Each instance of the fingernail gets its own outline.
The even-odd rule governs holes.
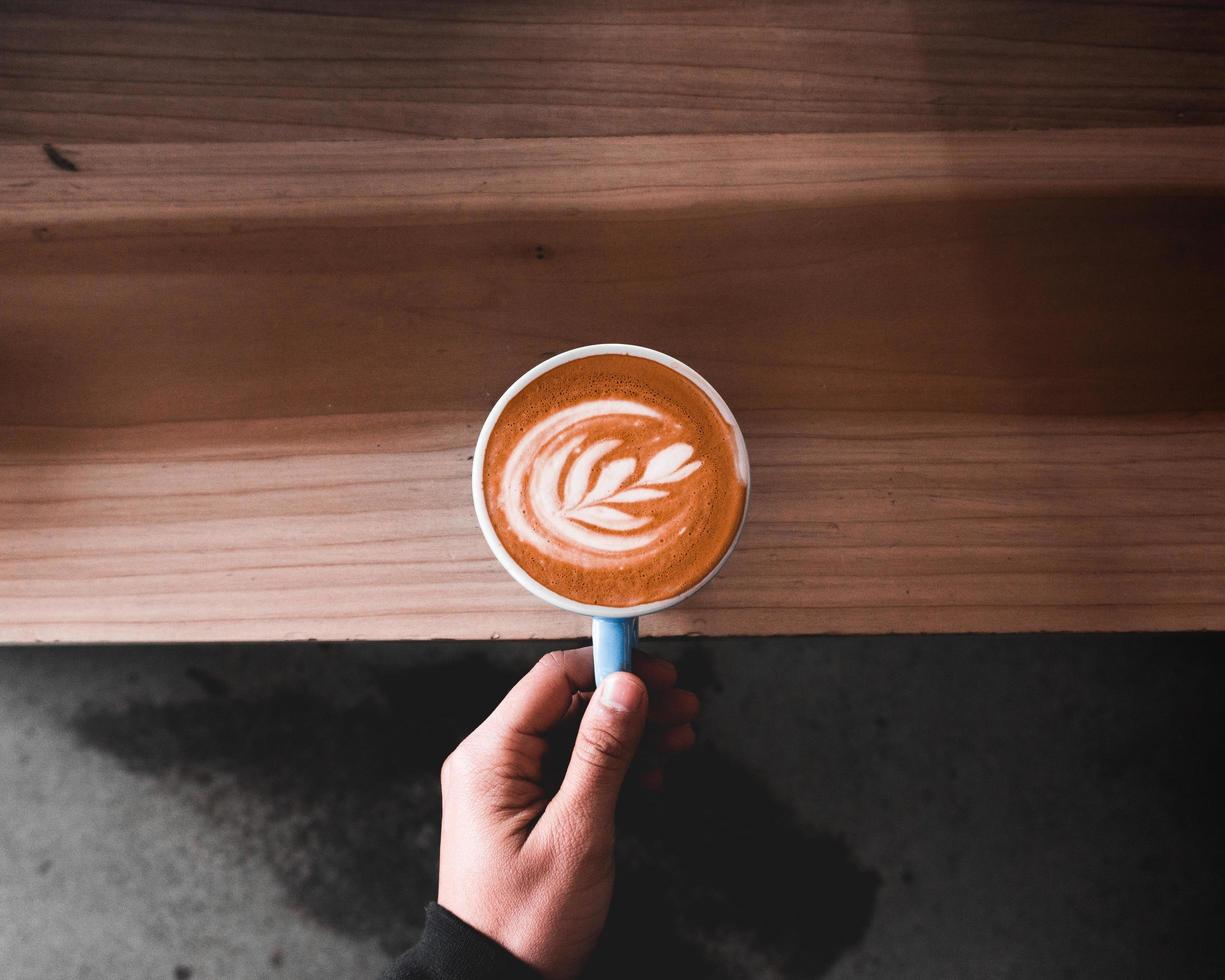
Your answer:
[[[629,712],[636,710],[640,704],[643,692],[642,686],[630,674],[619,672],[610,675],[606,678],[601,686],[601,700],[608,707],[618,711]]]

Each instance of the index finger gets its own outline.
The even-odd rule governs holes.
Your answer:
[[[568,712],[575,694],[584,690],[592,690],[595,686],[592,648],[586,647],[573,650],[551,652],[542,657],[515,685],[490,716],[487,723],[519,734],[543,735],[558,725]]]

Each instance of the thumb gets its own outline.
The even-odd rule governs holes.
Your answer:
[[[582,719],[566,774],[553,803],[564,823],[585,835],[612,832],[614,813],[619,792],[643,733],[647,712],[647,692],[643,681],[633,673],[617,672],[605,678],[590,701]]]

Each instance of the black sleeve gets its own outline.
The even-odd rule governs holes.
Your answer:
[[[537,973],[492,939],[472,927],[443,907],[435,903],[427,905],[425,927],[418,943],[397,959],[383,975],[382,980],[541,980]]]

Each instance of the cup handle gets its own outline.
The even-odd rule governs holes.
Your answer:
[[[595,679],[598,686],[608,674],[620,671],[631,671],[631,652],[638,638],[638,618],[615,618],[595,617],[592,621],[593,655],[595,670]]]

